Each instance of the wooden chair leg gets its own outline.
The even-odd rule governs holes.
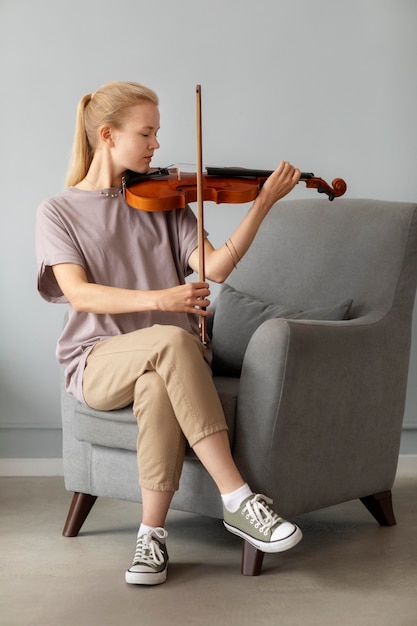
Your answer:
[[[97,496],[75,492],[73,497],[62,534],[66,537],[73,537],[77,536],[81,528],[96,500]]]
[[[264,556],[264,553],[243,539],[242,546],[242,558],[241,571],[242,575],[249,576],[257,576],[261,574],[261,570]]]
[[[361,501],[381,526],[391,526],[396,525],[396,521],[393,510],[392,503],[392,495],[391,491],[386,491],[360,498]]]

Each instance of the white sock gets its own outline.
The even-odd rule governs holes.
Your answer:
[[[156,528],[142,523],[141,524],[138,531],[137,537],[139,537],[143,535],[148,533],[150,530],[154,530]],[[165,543],[165,539],[161,539],[159,536],[159,532],[158,534],[158,538],[161,543]]]
[[[232,513],[237,511],[244,500],[253,494],[253,493],[249,486],[245,483],[243,486],[234,491],[230,493],[221,495],[223,503],[227,510]]]

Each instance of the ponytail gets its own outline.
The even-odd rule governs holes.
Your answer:
[[[79,183],[86,175],[91,164],[94,152],[87,136],[85,120],[85,111],[92,98],[92,94],[86,94],[80,101],[77,108],[75,134],[73,143],[71,159],[66,179],[66,187],[73,186]]]

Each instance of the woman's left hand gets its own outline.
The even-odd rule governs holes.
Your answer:
[[[259,196],[264,201],[271,207],[276,202],[286,196],[295,186],[299,181],[301,173],[300,170],[296,168],[288,162],[282,161],[281,162],[277,169],[268,177],[261,190]]]

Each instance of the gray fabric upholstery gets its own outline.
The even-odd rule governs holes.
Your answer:
[[[240,377],[214,377],[227,416],[234,458],[251,487],[273,498],[280,513],[291,516],[391,489],[397,465],[408,371],[412,314],[417,280],[417,209],[416,204],[340,198],[331,203],[318,197],[305,200],[286,200],[276,205],[265,220],[248,254],[228,279],[229,285],[252,298],[301,310],[325,308],[353,298],[349,319],[340,321],[292,319],[268,319],[257,328],[247,345]],[[130,408],[105,414],[84,407],[63,391],[62,398],[65,479],[68,490],[137,501],[139,497],[135,447],[138,428]],[[173,500],[174,508],[221,518],[221,505],[213,482],[190,450],[186,459],[180,488]]]
[[[305,310],[295,309],[282,304],[268,303],[261,300],[251,298],[224,282],[221,288],[220,293],[216,301],[216,313],[214,320],[212,332],[213,364],[213,373],[219,374],[240,376],[244,357],[250,338],[261,324],[269,319],[278,318],[332,320],[342,320],[347,318],[353,301],[349,299],[330,307],[318,308]]]

